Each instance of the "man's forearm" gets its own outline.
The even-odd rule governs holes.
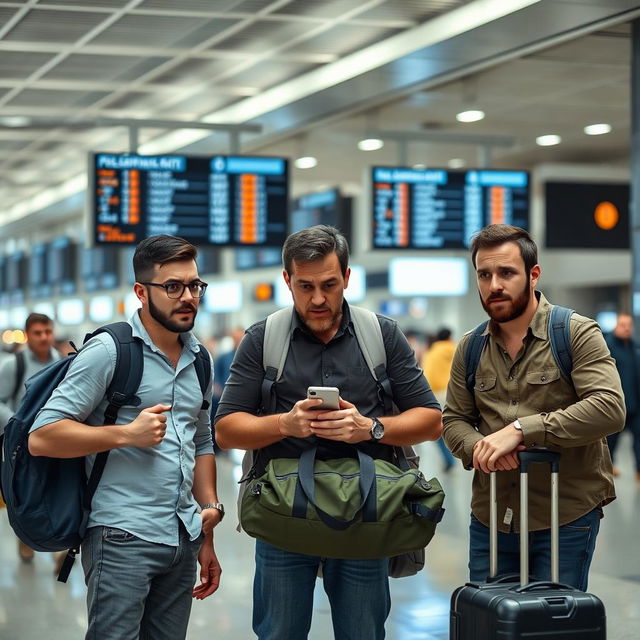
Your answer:
[[[245,412],[236,412],[223,417],[215,423],[216,443],[223,449],[235,448],[245,450],[259,449],[270,445],[283,439],[279,426],[282,414],[277,414],[259,417]]]
[[[29,450],[32,455],[60,458],[69,458],[80,457],[126,446],[126,425],[89,426],[69,419],[63,419],[44,426],[29,435]]]
[[[195,461],[193,486],[192,493],[199,505],[214,502],[219,502],[217,491],[217,471],[215,457],[212,453],[196,456]]]
[[[438,439],[442,432],[442,422],[440,410],[421,407],[414,407],[394,416],[385,416],[380,418],[385,428],[384,435],[382,442],[389,445],[396,446],[412,445],[427,441],[433,441]]]

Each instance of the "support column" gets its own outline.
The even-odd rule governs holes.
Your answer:
[[[635,335],[636,342],[640,339],[640,20],[636,19],[632,24],[632,51],[630,84],[631,90],[631,150],[630,165],[631,169],[630,192],[630,239],[632,252],[631,311],[634,317]]]

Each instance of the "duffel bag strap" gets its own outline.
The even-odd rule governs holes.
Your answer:
[[[314,468],[317,447],[313,447],[304,451],[300,457],[298,474],[300,487],[307,500],[315,509],[321,521],[327,526],[335,530],[345,530],[356,522],[363,511],[363,520],[370,521],[372,515],[375,522],[375,467],[373,459],[367,454],[358,449],[357,453],[360,466],[360,478],[359,482],[361,498],[361,503],[354,513],[353,517],[347,520],[342,520],[332,516],[318,506],[315,501]],[[373,505],[373,514],[369,513]]]

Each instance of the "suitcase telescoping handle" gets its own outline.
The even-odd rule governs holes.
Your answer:
[[[551,469],[551,582],[559,582],[559,541],[558,498],[558,481],[560,454],[541,448],[532,448],[527,450],[519,452],[520,466],[520,581],[522,586],[526,586],[529,581],[528,517],[528,468],[531,463],[548,463]],[[498,544],[496,472],[491,472],[490,477],[490,577],[495,578],[497,571]]]

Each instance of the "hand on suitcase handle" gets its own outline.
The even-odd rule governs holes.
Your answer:
[[[520,460],[520,469],[521,473],[527,473],[529,464],[534,463],[548,463],[551,467],[551,471],[555,473],[559,472],[559,466],[561,454],[558,452],[541,447],[536,447],[523,450],[517,453]]]

